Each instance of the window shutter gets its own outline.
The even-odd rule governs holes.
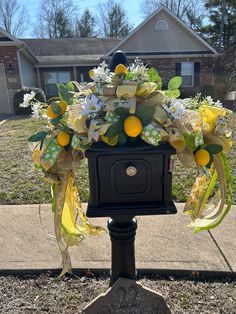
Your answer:
[[[194,65],[194,86],[199,86],[200,80],[200,62],[195,62]]]
[[[175,71],[177,76],[181,76],[181,63],[176,63],[176,66]]]

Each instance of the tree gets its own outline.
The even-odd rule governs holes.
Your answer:
[[[213,46],[220,51],[227,49],[233,44],[235,43],[236,25],[236,0],[209,0],[205,3],[205,7],[208,12],[209,24],[205,26],[202,30],[205,34],[209,43]]]
[[[124,37],[131,31],[132,27],[129,23],[127,18],[126,13],[120,2],[113,0],[108,1],[101,3],[99,3],[98,8],[98,18],[101,29],[103,33],[103,36],[108,37],[122,38]]]
[[[203,5],[202,0],[198,1],[192,0],[143,0],[141,3],[141,9],[145,17],[150,16],[150,14],[160,7],[163,6],[167,7],[169,10],[182,20],[189,26],[198,33],[201,33],[202,26],[202,22],[204,17],[204,9]]]
[[[74,37],[74,33],[72,29],[72,21],[75,10],[72,0],[52,0],[44,1],[46,0],[41,0],[40,8],[38,18],[38,22],[35,28],[35,33],[37,37],[45,38],[63,38]]]
[[[95,19],[92,13],[89,9],[85,9],[81,17],[77,20],[75,30],[76,28],[76,36],[79,37],[83,37],[87,38],[92,37],[96,37],[95,26]]]
[[[0,25],[8,32],[18,37],[22,36],[24,32],[28,29],[29,25],[29,19],[28,14],[25,8],[20,4],[18,0],[0,0]]]

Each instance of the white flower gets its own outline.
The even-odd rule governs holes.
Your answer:
[[[40,108],[41,110],[40,105],[40,103],[38,102],[34,104],[33,104],[31,108],[32,108],[32,117],[36,119],[38,119],[40,116]]]
[[[34,98],[36,94],[32,90],[30,94],[24,94],[23,101],[24,102],[19,105],[20,107],[24,107],[25,108],[30,106],[30,103]]]
[[[104,60],[98,67],[90,71],[90,76],[93,81],[97,83],[101,82],[102,83],[111,83],[111,73],[109,69],[107,64],[106,64]]]
[[[129,70],[129,72],[131,72],[133,76],[132,78],[133,80],[137,80],[139,82],[144,82],[148,80],[148,69],[139,58],[136,58],[133,64],[128,68]]]
[[[171,117],[175,120],[179,119],[182,115],[185,110],[185,107],[183,101],[180,99],[170,99],[169,103],[167,104],[163,104],[162,106]]]
[[[85,115],[92,113],[96,113],[97,112],[103,107],[104,103],[97,97],[93,94],[86,97],[84,105],[82,106],[83,108],[82,114]]]

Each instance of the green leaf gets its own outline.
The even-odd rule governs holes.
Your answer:
[[[119,122],[116,122],[110,126],[105,134],[105,136],[110,137],[108,138],[112,138],[119,134],[123,129],[123,122],[121,121],[117,121]]]
[[[68,86],[61,83],[58,83],[57,85],[59,98],[63,101],[67,103],[68,105],[72,105],[73,104],[73,100],[72,99],[73,95],[70,92],[70,84],[69,87],[66,87]]]
[[[156,81],[157,85],[157,88],[155,89],[160,90],[162,89],[162,80],[160,76],[159,75]]]
[[[46,137],[48,134],[49,133],[45,131],[41,131],[29,137],[28,140],[30,142],[36,142],[43,141]]]
[[[182,81],[182,77],[180,76],[176,76],[171,79],[170,80],[168,84],[168,89],[171,90],[175,90],[179,89],[180,85],[181,87]]]
[[[195,143],[195,136],[194,134],[190,132],[187,132],[183,134],[183,136],[188,147],[194,152],[197,148],[196,144]]]
[[[118,145],[120,146],[124,146],[126,144],[127,140],[127,137],[123,132],[119,134],[118,141]]]
[[[134,74],[130,72],[129,72],[125,75],[124,80],[133,80],[134,76]]]
[[[59,105],[55,102],[51,102],[51,104],[50,105],[54,114],[59,115],[61,114],[61,109]]]
[[[217,154],[223,151],[223,149],[222,145],[216,144],[208,144],[206,147],[206,148],[209,152],[209,153],[213,154]]]
[[[62,119],[62,115],[61,115],[56,118],[50,120],[50,122],[54,125],[55,125]]]
[[[153,67],[152,67],[148,70],[147,74],[148,72],[148,81],[151,82],[157,82],[159,79],[160,78],[158,73],[157,70]]]
[[[117,108],[114,110],[115,114],[116,114],[122,117],[125,117],[129,115],[129,110],[126,108],[118,107],[120,108]]]
[[[143,126],[145,126],[149,124],[153,119],[155,111],[155,107],[151,106],[140,105],[137,109],[135,115],[140,118],[141,121]]]
[[[180,92],[179,89],[175,89],[177,90],[169,90],[165,91],[165,95],[170,98],[178,98],[180,96]]]
[[[74,92],[74,88],[75,90],[74,85],[72,82],[68,82],[66,85],[67,90],[73,92]]]

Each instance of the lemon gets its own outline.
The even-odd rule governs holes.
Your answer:
[[[65,113],[67,109],[67,105],[66,102],[62,101],[59,101],[58,104],[61,109],[61,113],[59,114],[61,114]]]
[[[196,163],[201,166],[206,166],[210,161],[210,156],[209,152],[205,149],[202,149],[202,148],[198,150],[197,151],[194,156],[195,158]]]
[[[127,74],[128,71],[126,67],[122,64],[118,64],[115,69],[115,75]]]
[[[48,106],[47,109],[46,113],[49,118],[54,119],[63,114],[64,114],[67,109],[67,105],[66,102],[62,101],[56,101],[55,103],[57,104],[60,109],[60,113],[57,114],[53,112],[53,110],[51,105]]]
[[[142,124],[139,118],[135,116],[132,115],[125,119],[124,124],[124,128],[126,135],[130,136],[131,137],[135,137],[139,135],[142,131]]]
[[[58,117],[59,115],[54,113],[52,109],[52,107],[50,104],[47,108],[46,113],[49,118],[54,119]]]
[[[58,145],[62,146],[63,147],[68,145],[70,141],[70,137],[69,133],[68,133],[65,131],[61,131],[57,136],[57,141]]]
[[[94,76],[94,70],[90,70],[89,72],[89,76],[92,80]]]

